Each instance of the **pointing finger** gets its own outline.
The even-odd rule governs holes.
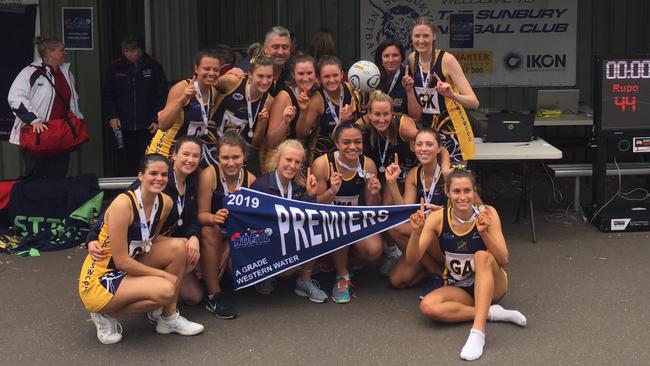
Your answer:
[[[421,197],[420,206],[420,211],[424,212],[424,199],[425,198]]]
[[[307,169],[307,177],[308,179],[311,175],[311,169],[309,166]]]
[[[438,73],[433,72],[433,74],[434,76],[437,81],[438,82],[442,82],[442,81],[437,74]]]
[[[398,160],[398,155],[396,152],[394,155],[394,163],[398,165],[399,165]]]

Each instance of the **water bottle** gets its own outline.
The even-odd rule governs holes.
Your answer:
[[[116,146],[118,149],[122,149],[124,148],[124,144],[123,133],[120,128],[116,129],[114,133],[116,141]]]

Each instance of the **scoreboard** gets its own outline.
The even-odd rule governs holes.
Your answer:
[[[600,84],[600,103],[593,106],[600,109],[600,115],[599,131],[606,132],[640,130],[650,130],[650,58],[607,58],[600,61],[596,76]]]

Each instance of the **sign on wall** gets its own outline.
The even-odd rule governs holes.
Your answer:
[[[63,7],[62,12],[63,42],[67,50],[93,50],[93,20],[92,7]]]
[[[451,51],[461,64],[472,86],[573,86],[576,80],[577,0],[484,0],[478,1],[456,0],[362,0],[360,12],[361,35],[360,46],[362,59],[373,60],[376,47],[385,39],[392,38],[401,41],[410,53],[411,48],[410,35],[410,23],[419,16],[431,16],[436,23],[438,30],[435,47]]]

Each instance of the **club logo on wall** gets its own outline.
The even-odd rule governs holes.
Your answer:
[[[360,48],[373,54],[379,44],[386,39],[392,39],[397,40],[404,45],[408,53],[412,48],[410,36],[410,26],[412,21],[421,16],[434,16],[433,11],[429,4],[422,1],[404,0],[369,0],[365,2],[362,1],[362,8],[365,8],[365,13],[369,15],[363,22],[361,30],[362,43]]]
[[[506,70],[512,71],[520,68],[522,64],[522,59],[521,55],[515,52],[509,52],[504,56],[503,61]]]

